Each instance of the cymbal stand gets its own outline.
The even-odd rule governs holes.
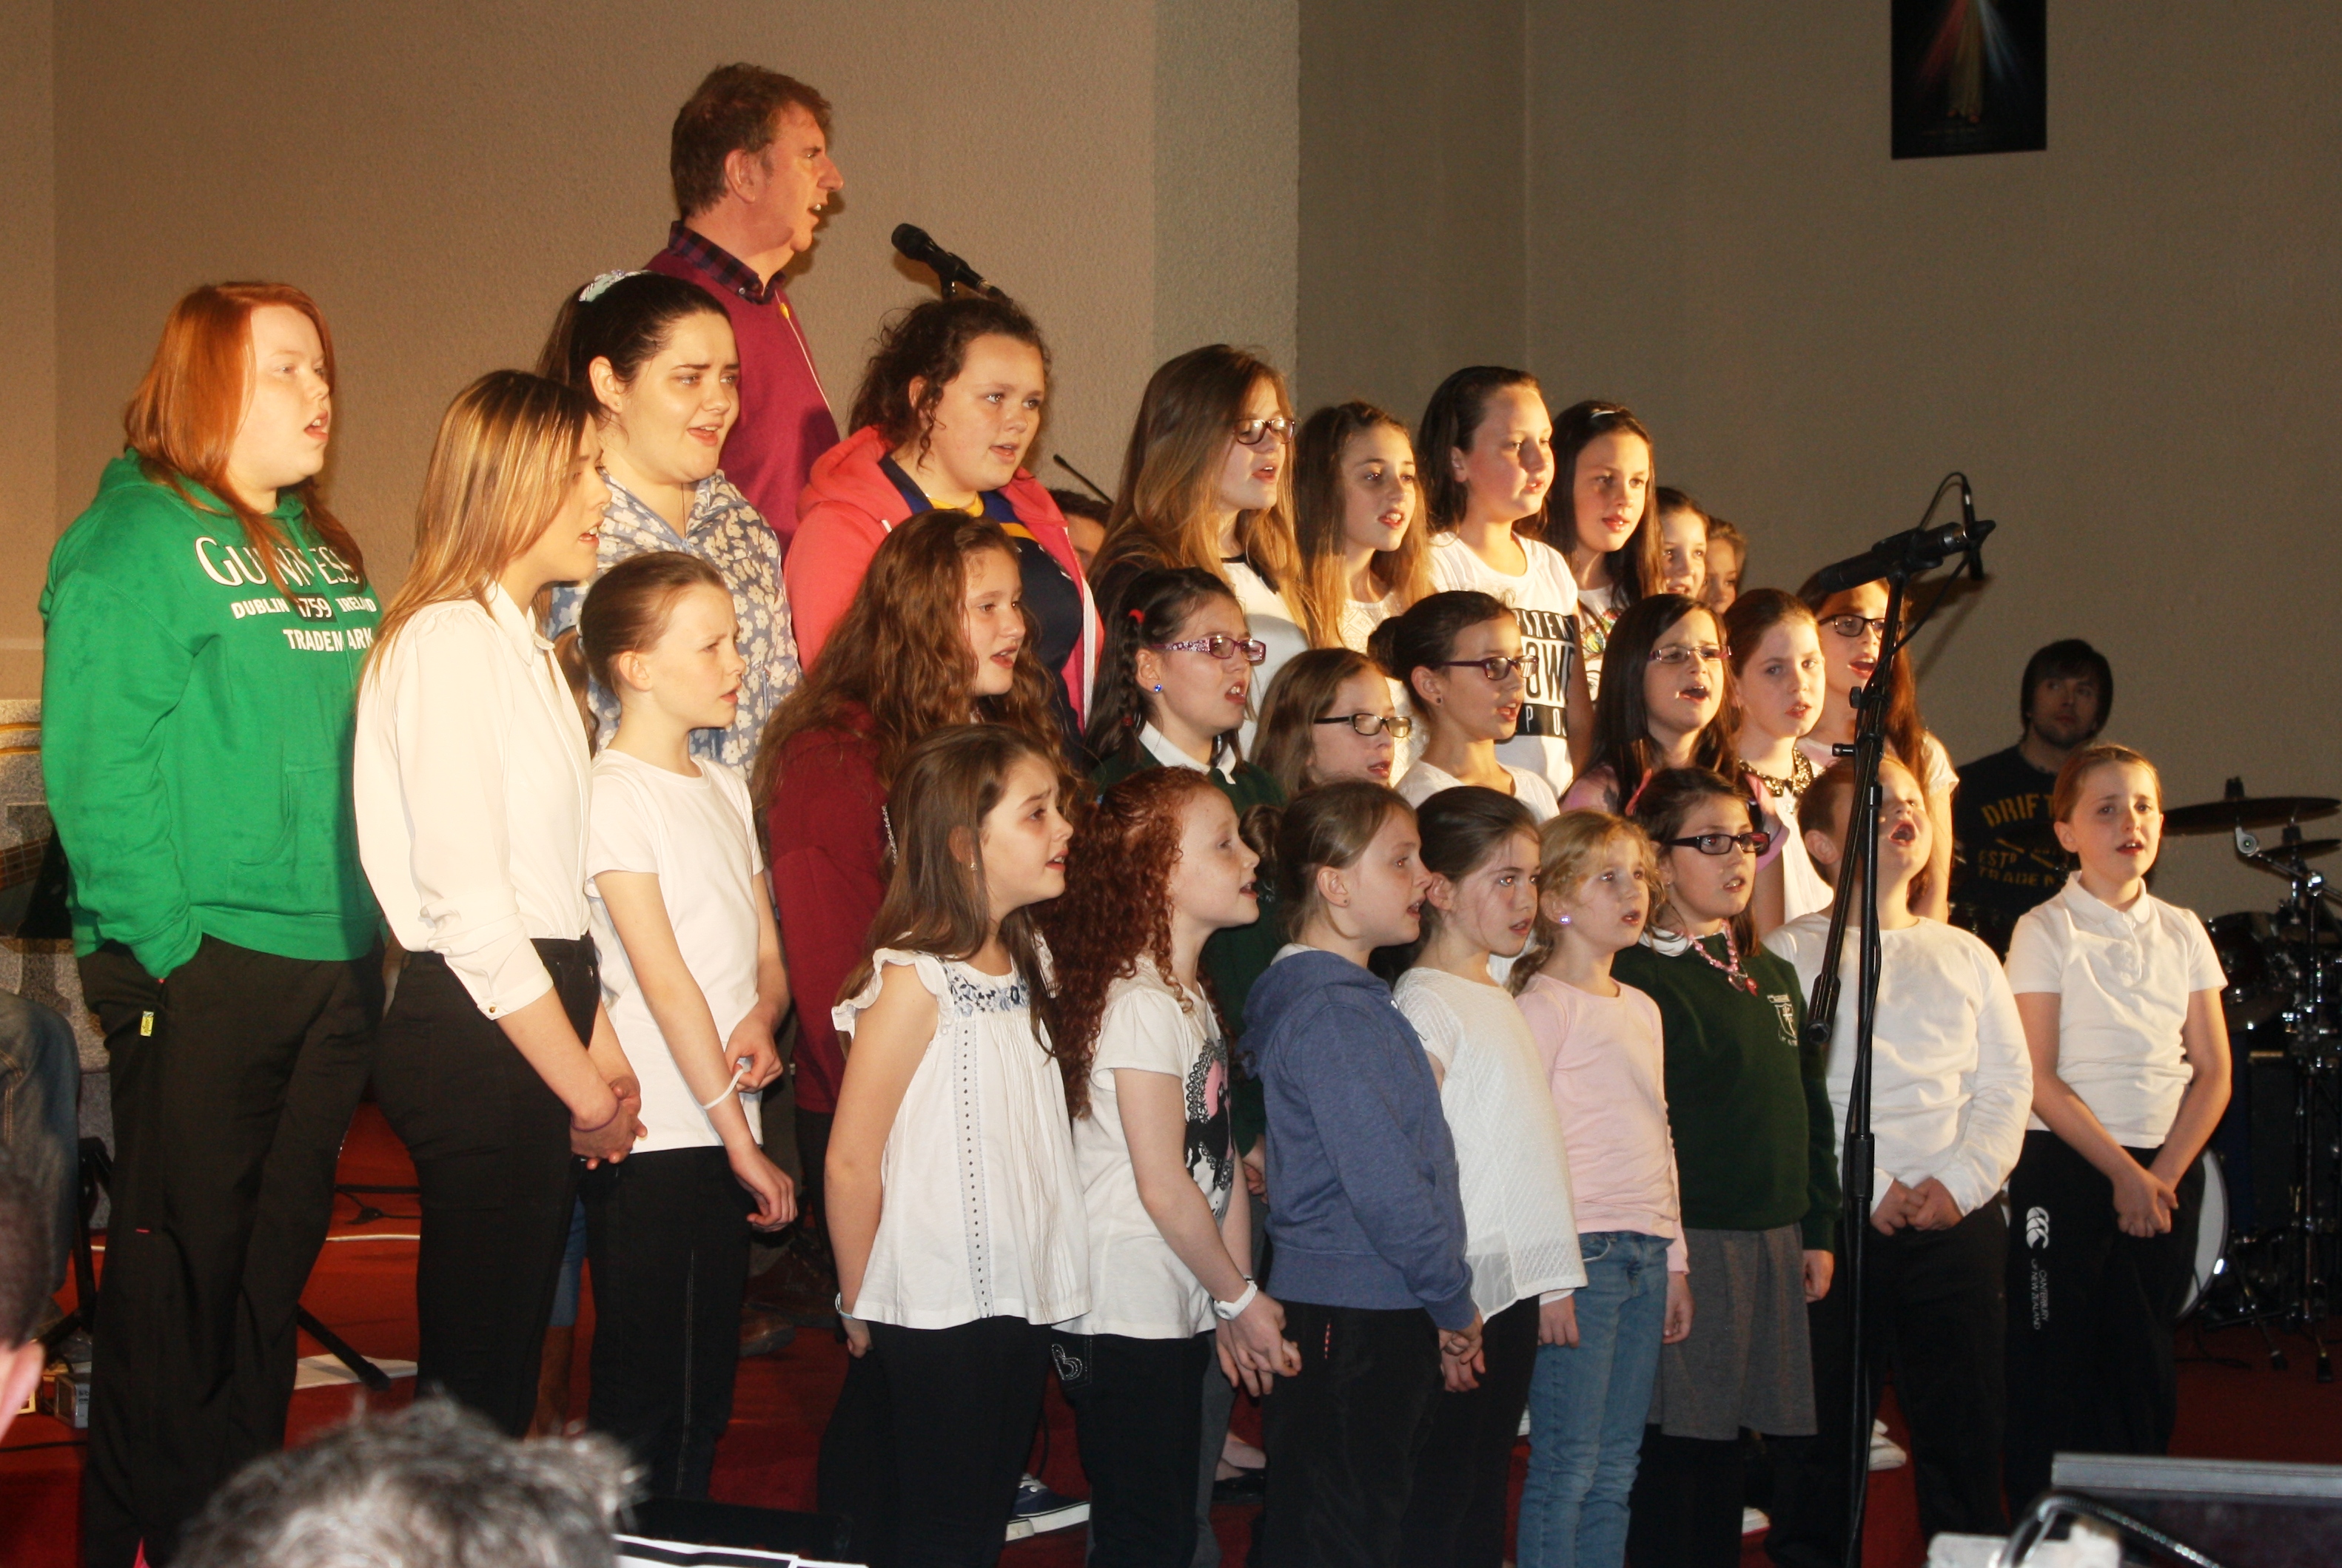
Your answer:
[[[2335,1096],[2334,1078],[2342,1066],[2342,1033],[2336,1026],[2327,964],[2318,941],[2321,924],[2330,921],[2324,905],[2336,896],[2295,846],[2301,837],[2298,824],[2287,824],[2280,844],[2266,849],[2248,829],[2234,830],[2239,857],[2286,878],[2291,888],[2282,914],[2298,948],[2290,1005],[2283,1014],[2294,1070],[2295,1174],[2289,1195],[2291,1216],[2287,1224],[2292,1289],[2248,1317],[2264,1329],[2273,1321],[2307,1339],[2314,1349],[2317,1382],[2334,1382],[2332,1357],[2319,1329],[2331,1305],[2327,1259],[2342,1213],[2342,1161],[2327,1152],[2327,1181],[2321,1181],[2317,1140],[2320,1102]],[[2283,1371],[2285,1358],[2272,1348],[2272,1363]]]

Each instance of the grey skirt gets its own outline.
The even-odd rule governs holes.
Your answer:
[[[1764,1232],[1686,1228],[1694,1326],[1685,1342],[1662,1347],[1648,1420],[1671,1436],[1715,1440],[1735,1439],[1743,1427],[1773,1435],[1803,1436],[1817,1433],[1807,1312],[1803,1295],[1801,1229],[1792,1224]]]

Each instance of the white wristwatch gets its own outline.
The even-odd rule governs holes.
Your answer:
[[[1250,1276],[1246,1276],[1246,1287],[1239,1296],[1231,1302],[1223,1302],[1214,1299],[1212,1304],[1216,1315],[1223,1321],[1234,1321],[1245,1312],[1259,1293],[1259,1286]]]

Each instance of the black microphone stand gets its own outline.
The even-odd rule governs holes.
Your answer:
[[[1907,631],[1900,622],[1910,580],[1941,565],[1951,552],[1915,532],[1902,556],[1879,563],[1889,592],[1878,659],[1871,681],[1850,694],[1857,712],[1856,739],[1833,750],[1854,760],[1857,784],[1837,873],[1837,888],[1823,961],[1809,999],[1807,1037],[1828,1061],[1839,1002],[1844,937],[1855,901],[1847,894],[1858,867],[1862,934],[1858,958],[1856,1043],[1842,1145],[1842,1273],[1831,1288],[1849,1291],[1848,1364],[1850,1385],[1847,1568],[1861,1568],[1873,1407],[1868,1373],[1864,1293],[1875,1160],[1871,1110],[1876,1015],[1882,965],[1876,840],[1883,804],[1878,777],[1887,745],[1886,724],[1892,663],[1936,611],[1956,577],[1948,579]],[[1929,514],[1957,480],[1969,520],[1967,553],[1978,576],[1982,572],[1977,548],[1983,532],[1975,526],[1965,474],[1947,475],[1928,505]]]

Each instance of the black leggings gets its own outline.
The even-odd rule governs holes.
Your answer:
[[[375,1079],[380,1106],[413,1157],[422,1194],[416,1288],[419,1327],[418,1388],[436,1388],[484,1414],[511,1436],[524,1435],[534,1414],[542,1345],[570,1225],[580,1162],[569,1151],[569,1112],[495,1023],[486,1017],[440,954],[410,954],[384,1026]],[[578,1039],[589,1041],[600,990],[596,953],[590,939],[535,941]]]
[[[586,1174],[580,1183],[586,1213],[596,1313],[588,1424],[624,1442],[644,1470],[643,1484],[653,1496],[703,1500],[707,1496],[714,1451],[730,1418],[738,1364],[739,1321],[746,1278],[750,1199],[732,1173],[726,1151],[719,1145],[639,1153]]]
[[[1024,1464],[1032,1445],[1048,1366],[1047,1329],[1014,1317],[988,1317],[943,1329],[921,1330],[872,1323],[869,1352],[848,1362],[846,1378],[821,1442],[817,1483],[820,1511],[846,1516],[854,1523],[851,1559],[880,1568],[987,1568],[998,1559]]]

